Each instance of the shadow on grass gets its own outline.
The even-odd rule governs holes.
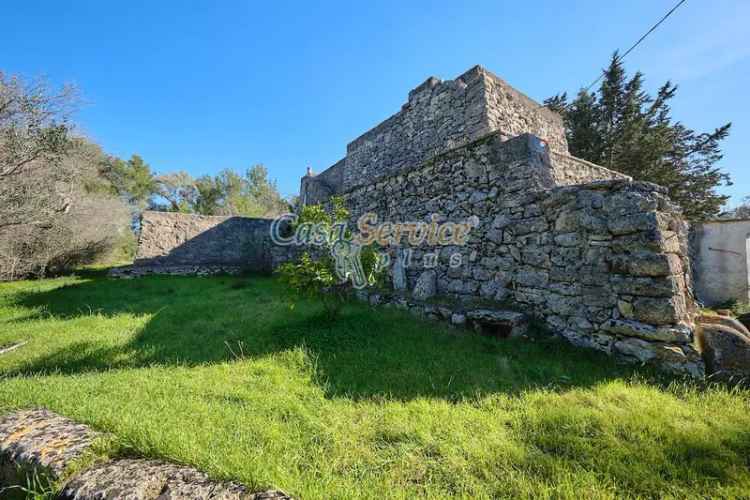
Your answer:
[[[632,374],[633,368],[615,364],[613,360],[599,353],[576,349],[557,340],[495,340],[448,328],[442,324],[418,320],[405,313],[351,303],[336,322],[325,321],[317,304],[301,301],[292,309],[279,282],[267,277],[232,278],[150,277],[133,280],[110,280],[98,273],[90,273],[85,282],[15,297],[17,305],[43,311],[38,316],[52,315],[60,319],[74,319],[94,313],[113,317],[120,314],[151,315],[147,324],[129,343],[109,347],[90,339],[69,344],[64,348],[30,361],[5,376],[51,373],[73,374],[113,369],[144,367],[156,364],[188,366],[230,361],[239,356],[257,358],[303,346],[314,364],[316,380],[330,397],[368,398],[385,397],[404,400],[421,397],[436,397],[454,401],[479,394],[512,393],[539,387],[584,387]],[[29,316],[17,321],[29,321]]]

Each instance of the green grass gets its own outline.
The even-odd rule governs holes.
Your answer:
[[[269,278],[201,278],[153,277],[134,280],[111,280],[92,272],[78,277],[0,284],[0,345],[29,341],[24,347],[0,356],[0,411],[41,405],[115,435],[116,443],[107,453],[158,457],[196,466],[215,477],[235,479],[254,487],[276,487],[303,498],[462,497],[635,497],[746,496],[750,490],[750,392],[661,379],[647,370],[618,365],[610,358],[550,340],[494,340],[448,329],[444,325],[416,320],[406,313],[349,304],[338,322],[326,322],[317,304],[302,302],[291,310],[279,283]]]

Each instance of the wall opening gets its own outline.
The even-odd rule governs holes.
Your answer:
[[[510,322],[475,322],[475,328],[481,335],[496,339],[505,339],[510,337],[512,332],[513,326]]]

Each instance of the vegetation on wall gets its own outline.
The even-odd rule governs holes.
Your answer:
[[[564,92],[546,100],[545,105],[561,114],[565,121],[569,150],[573,155],[626,174],[638,180],[649,181],[666,187],[672,200],[681,205],[688,219],[701,220],[717,216],[728,197],[717,193],[717,187],[731,184],[729,176],[716,165],[722,158],[720,142],[728,136],[731,124],[727,123],[711,132],[699,133],[674,120],[671,115],[670,102],[676,93],[678,87],[669,81],[662,85],[654,97],[644,90],[644,75],[639,72],[628,78],[620,56],[615,53],[606,69],[599,90],[591,92],[583,88],[571,102]]]

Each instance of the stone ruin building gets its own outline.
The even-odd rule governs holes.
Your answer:
[[[569,155],[562,119],[478,65],[453,80],[445,81],[432,77],[410,92],[401,110],[348,144],[345,157],[316,176],[310,173],[301,179],[300,198],[304,204],[326,203],[332,195],[343,197],[355,220],[365,212],[375,212],[383,222],[429,221],[432,213],[450,221],[475,220],[479,224],[471,231],[467,244],[460,247],[419,247],[411,250],[407,264],[404,248],[394,249],[393,294],[371,293],[365,298],[374,304],[389,303],[424,316],[472,326],[485,333],[501,336],[522,332],[528,318],[532,316],[575,345],[591,348],[637,362],[653,362],[673,372],[702,377],[705,365],[694,341],[696,305],[692,292],[686,225],[678,208],[658,185],[643,182]],[[276,247],[269,240],[268,221],[237,218],[215,218],[148,212],[144,216],[136,267],[170,266],[182,271],[207,266],[247,266],[269,270],[290,257],[289,250]],[[437,255],[437,261],[427,268],[421,262],[426,254]],[[461,253],[461,266],[449,266],[449,255]]]

